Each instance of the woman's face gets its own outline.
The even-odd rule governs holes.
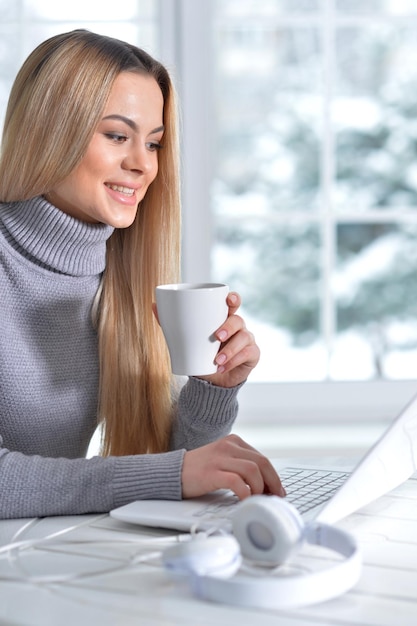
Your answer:
[[[60,210],[82,221],[93,223],[103,223],[118,228],[126,228],[132,224],[136,216],[138,204],[144,197],[149,186],[156,177],[158,169],[158,151],[161,147],[163,132],[163,97],[159,86],[153,77],[123,71],[114,82],[107,104],[83,159],[71,174],[47,194],[48,199]]]

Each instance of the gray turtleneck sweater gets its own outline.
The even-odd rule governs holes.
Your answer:
[[[223,389],[190,377],[181,390],[175,410],[172,451],[168,453],[118,457],[85,457],[90,440],[95,430],[98,379],[97,338],[91,322],[91,307],[105,264],[106,241],[112,233],[112,227],[81,222],[63,213],[40,197],[27,201],[0,205],[0,518],[10,518],[105,512],[134,500],[150,498],[181,499],[181,471],[184,452],[214,440],[228,433],[237,413],[236,389]]]

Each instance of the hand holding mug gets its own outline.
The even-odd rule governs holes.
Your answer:
[[[253,336],[246,328],[244,321],[236,312],[241,303],[240,296],[235,292],[228,293],[227,285],[215,283],[179,284],[161,285],[156,288],[156,313],[167,343],[171,359],[172,370],[174,374],[196,376],[222,387],[233,387],[244,381],[258,362],[260,353]]]
[[[217,367],[216,373],[209,376],[200,376],[215,385],[225,387],[233,387],[245,381],[254,367],[259,363],[260,351],[253,335],[246,327],[244,320],[236,313],[241,303],[240,295],[235,292],[230,292],[227,297],[228,311],[228,316],[225,322],[216,330],[214,334],[221,343],[217,354],[215,360]]]

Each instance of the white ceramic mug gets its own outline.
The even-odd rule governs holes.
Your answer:
[[[229,292],[229,288],[226,284],[214,283],[179,283],[175,284],[161,285],[156,288],[156,303],[159,322],[163,331],[170,355],[172,372],[178,375],[205,375],[215,373],[218,367],[213,363],[221,343],[214,336],[215,331],[226,321],[228,313],[226,298]]]

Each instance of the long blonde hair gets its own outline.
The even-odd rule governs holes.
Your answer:
[[[36,48],[23,65],[12,88],[6,113],[0,160],[0,201],[5,202],[28,199],[43,194],[65,178],[81,161],[101,116],[114,81],[120,72],[129,71],[152,75],[160,86],[164,100],[164,148],[159,154],[159,173],[138,208],[137,218],[128,229],[116,229],[108,241],[106,266],[97,300],[97,322],[100,374],[98,417],[103,425],[103,454],[119,455],[166,451],[169,445],[172,409],[170,364],[165,342],[152,310],[155,286],[160,283],[177,281],[179,277],[180,237],[180,212],[178,158],[177,113],[173,84],[165,68],[144,51],[130,44],[83,30],[77,30],[50,38]]]

